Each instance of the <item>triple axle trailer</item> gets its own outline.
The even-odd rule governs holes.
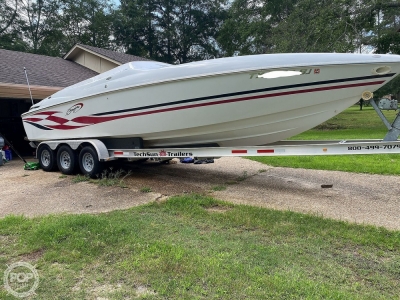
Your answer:
[[[149,159],[161,162],[167,162],[175,158],[182,158],[191,157],[199,159],[207,159],[223,157],[248,156],[303,156],[326,155],[354,155],[400,153],[400,142],[398,138],[400,134],[400,112],[392,123],[386,119],[381,110],[397,110],[397,100],[382,100],[377,104],[371,99],[370,103],[389,131],[382,140],[353,140],[331,141],[283,141],[263,146],[241,147],[217,147],[208,145],[189,147],[175,147],[143,149],[143,142],[141,138],[114,139],[90,139],[56,140],[44,141],[38,144],[31,142],[32,147],[37,148],[36,154],[42,169],[46,171],[58,169],[64,174],[72,174],[79,169],[82,173],[91,177],[95,177],[101,173],[107,162],[118,160],[135,161],[144,161]]]
[[[167,162],[172,159],[179,158],[193,157],[199,159],[207,159],[223,157],[252,156],[304,156],[327,155],[381,154],[388,153],[400,153],[400,141],[369,140],[329,141],[284,141],[266,146],[258,147],[209,147],[187,148],[130,149],[118,148],[108,148],[101,140],[95,139],[88,139],[86,140],[71,140],[49,141],[43,142],[38,145],[37,155],[41,168],[46,171],[50,171],[57,168],[64,174],[72,174],[79,168],[82,173],[91,177],[95,177],[101,173],[107,162],[116,160],[137,161],[143,161],[149,159],[161,162]]]

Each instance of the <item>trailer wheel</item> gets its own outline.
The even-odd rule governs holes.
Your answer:
[[[38,154],[37,154],[39,161],[40,166],[43,170],[48,172],[51,171],[55,170],[56,165],[55,158],[55,154],[53,150],[47,145],[42,145],[38,150]]]
[[[69,175],[73,174],[76,168],[77,164],[77,159],[76,154],[69,146],[65,145],[64,145],[59,148],[59,149],[57,153],[57,165],[60,171],[64,174]]]
[[[95,178],[96,176],[97,175],[101,173],[103,169],[103,163],[99,161],[97,153],[94,148],[90,146],[85,146],[81,151],[79,155],[79,165],[82,173],[91,177],[91,178]]]

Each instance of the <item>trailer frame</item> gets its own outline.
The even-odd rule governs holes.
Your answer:
[[[393,141],[377,140],[324,140],[320,141],[290,140],[283,141],[263,146],[225,147],[214,147],[150,148],[146,149],[140,148],[131,149],[109,148],[100,140],[96,139],[82,139],[80,140],[58,140],[41,142],[37,147],[37,157],[41,166],[45,171],[49,171],[53,170],[57,167],[64,174],[71,174],[75,172],[79,166],[81,172],[91,177],[96,177],[103,170],[105,162],[123,159],[127,161],[143,161],[149,159],[161,162],[167,162],[175,158],[182,159],[180,158],[192,157],[196,159],[214,159],[222,157],[287,156],[354,155],[383,154],[400,154],[400,140]]]

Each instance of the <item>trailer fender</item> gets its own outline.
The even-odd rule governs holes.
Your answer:
[[[60,144],[64,144],[70,146],[73,150],[77,150],[81,144],[90,144],[96,151],[98,155],[99,160],[101,161],[105,161],[110,160],[109,154],[107,149],[103,142],[99,140],[95,139],[91,139],[89,140],[67,140],[47,141],[41,142],[38,146],[39,149],[41,145],[48,145],[53,151],[57,149]]]

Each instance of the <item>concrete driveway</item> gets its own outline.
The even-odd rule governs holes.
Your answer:
[[[133,164],[129,167],[133,173],[124,181],[128,188],[112,187],[103,187],[87,182],[73,183],[72,176],[62,176],[59,172],[23,171],[23,162],[14,160],[0,168],[0,218],[10,214],[33,216],[63,213],[97,213],[127,208],[164,199],[170,196],[192,192],[209,194],[216,198],[239,204],[246,204],[282,210],[290,210],[315,214],[330,218],[374,225],[400,230],[400,176],[391,176],[356,174],[333,171],[325,171],[269,167],[260,163],[241,158],[221,158],[210,164],[197,165],[180,163],[175,159],[169,166],[156,163]],[[225,191],[215,191],[220,186],[226,187]],[[143,188],[150,189],[150,193],[141,192]]]

